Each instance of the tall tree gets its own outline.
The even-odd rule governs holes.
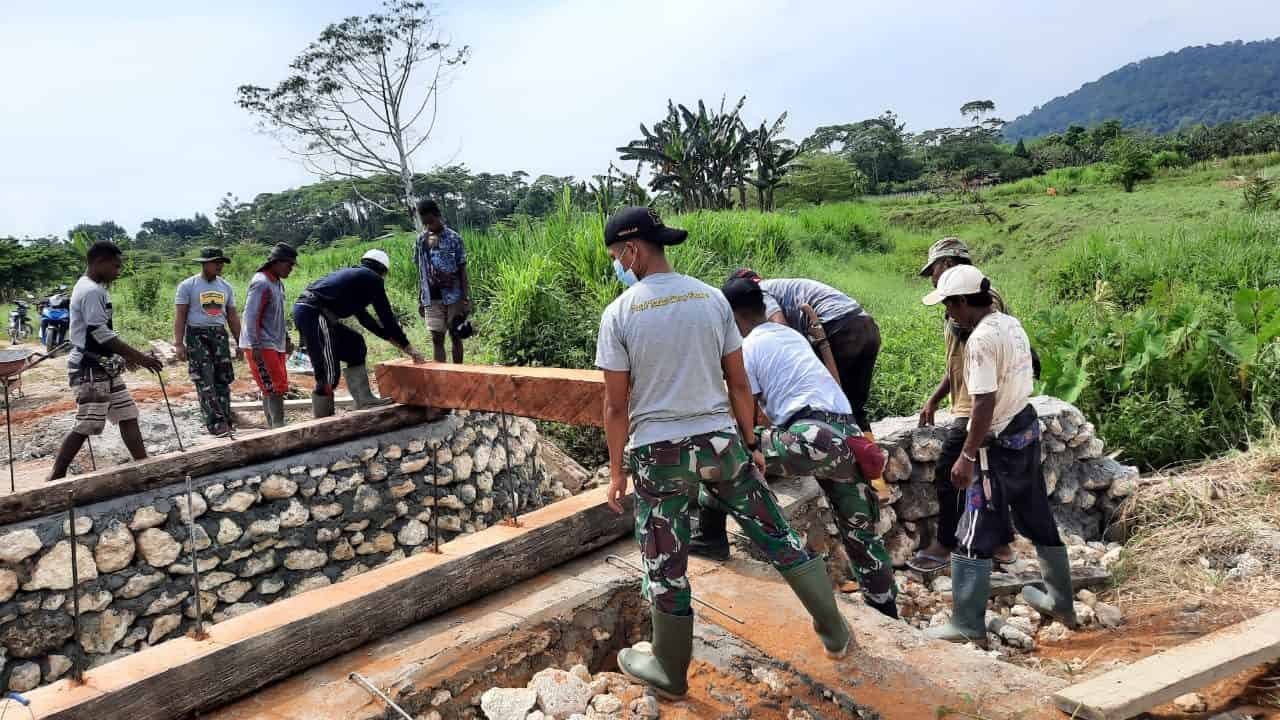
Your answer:
[[[403,208],[410,211],[414,202],[412,158],[430,138],[438,114],[440,85],[451,71],[468,60],[470,50],[445,38],[427,4],[414,0],[385,0],[383,11],[362,17],[354,16],[329,26],[290,65],[291,75],[273,88],[242,84],[238,90],[238,105],[258,117],[265,128],[274,131],[288,149],[302,157],[309,170],[323,177],[355,180],[373,174],[385,174],[400,179]]]

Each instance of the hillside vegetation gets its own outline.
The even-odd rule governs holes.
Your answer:
[[[1126,65],[1066,95],[1058,97],[1005,125],[1004,134],[1011,141],[1064,131],[1073,124],[1088,127],[1109,120],[1118,120],[1126,127],[1136,127],[1162,133],[1197,124],[1211,125],[1280,111],[1280,39],[1244,43],[1239,41],[1217,45],[1195,46]]]
[[[844,289],[871,310],[881,327],[885,342],[871,399],[874,416],[913,414],[941,376],[941,322],[937,311],[919,304],[928,284],[915,276],[931,242],[947,234],[963,236],[1028,328],[1046,366],[1041,389],[1074,400],[1099,424],[1101,434],[1133,461],[1158,467],[1236,447],[1269,428],[1280,407],[1280,354],[1272,340],[1280,330],[1280,259],[1273,249],[1280,234],[1280,212],[1242,210],[1242,174],[1280,178],[1280,155],[1272,154],[1166,170],[1133,193],[1124,193],[1094,168],[1073,168],[988,191],[984,207],[997,209],[1004,222],[986,220],[970,200],[950,196],[826,205],[788,212],[714,211],[668,217],[668,223],[689,229],[691,240],[673,251],[675,266],[718,286],[731,268],[749,264],[767,275],[812,277]],[[600,311],[619,291],[603,246],[601,216],[576,210],[566,201],[543,221],[498,225],[486,232],[465,232],[475,293],[478,335],[468,346],[473,362],[590,367]],[[390,296],[416,344],[428,342],[417,314],[411,233],[398,233],[371,243],[347,238],[322,251],[304,252],[286,291],[294,298],[309,281],[335,268],[354,264],[365,248],[381,246],[391,254]],[[118,324],[133,341],[170,335],[171,295],[176,282],[196,268],[173,263],[131,274],[115,288]],[[236,246],[226,275],[241,294],[265,250],[258,246]],[[372,339],[374,355],[387,358],[395,351]]]

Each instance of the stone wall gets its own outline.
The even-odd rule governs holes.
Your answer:
[[[1102,537],[1109,519],[1123,499],[1137,490],[1138,470],[1104,455],[1104,441],[1096,435],[1094,427],[1075,406],[1052,397],[1036,397],[1031,401],[1039,414],[1043,433],[1042,450],[1046,486],[1061,531],[1092,542]],[[887,419],[874,424],[878,442],[888,455],[885,477],[895,494],[890,508],[884,510],[879,527],[895,564],[901,567],[917,548],[929,543],[934,535],[939,506],[933,481],[950,418],[940,413],[933,427],[919,428],[915,417]]]
[[[542,505],[552,491],[537,453],[538,433],[532,420],[510,417],[505,436],[498,415],[460,412],[435,422],[354,440],[315,451],[193,479],[194,541],[200,573],[202,614],[216,622],[429,549],[437,523],[442,541],[498,523],[516,505],[521,513]],[[78,508],[76,560],[79,577],[80,640],[91,667],[185,633],[195,622],[186,485],[181,484]],[[70,529],[66,514],[0,528],[0,686],[21,692],[56,679],[68,672],[74,646]]]

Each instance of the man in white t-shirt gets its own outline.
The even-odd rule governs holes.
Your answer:
[[[874,529],[880,517],[875,491],[861,469],[855,443],[869,444],[860,431],[845,393],[802,335],[790,327],[766,319],[766,300],[759,282],[754,278],[732,277],[721,288],[734,313],[739,331],[743,334],[743,358],[752,392],[769,418],[769,426],[756,430],[769,474],[781,476],[814,476],[831,505],[842,542],[866,603],[889,617],[898,618],[892,560]],[[883,455],[878,453],[877,471],[883,463]]]
[[[993,551],[1007,539],[1011,523],[1036,546],[1046,590],[1028,586],[1022,593],[1032,606],[1072,627],[1076,625],[1068,557],[1049,504],[1041,467],[1039,419],[1029,401],[1033,386],[1033,365],[1029,339],[1018,320],[994,309],[990,281],[972,265],[958,265],[941,274],[936,289],[924,298],[925,305],[945,304],[948,316],[962,329],[971,330],[965,349],[965,381],[973,402],[965,442],[951,470],[951,483],[964,493],[964,513],[960,520],[952,560],[953,613],[950,623],[926,631],[930,636],[954,642],[972,642],[986,648],[985,610],[989,595]]]
[[[691,657],[693,624],[690,587],[686,575],[692,497],[730,514],[781,573],[813,617],[813,625],[828,656],[843,657],[853,638],[837,608],[823,559],[807,551],[762,480],[763,460],[753,442],[753,401],[742,358],[741,339],[728,303],[719,291],[695,279],[675,272],[665,256],[665,248],[685,241],[686,231],[666,227],[652,209],[631,206],[615,212],[605,227],[605,242],[619,280],[630,288],[608,306],[602,316],[595,363],[605,372],[605,426],[610,458],[609,505],[618,513],[629,482],[623,465],[626,456],[636,484],[636,531],[645,569],[643,588],[651,602],[652,650],[624,649],[617,656],[621,672],[671,698],[687,693],[687,672]]]

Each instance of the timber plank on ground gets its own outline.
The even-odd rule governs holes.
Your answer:
[[[1035,584],[1043,584],[1043,577],[1037,573],[1022,574],[1000,573],[991,574],[991,596],[995,597],[1020,593],[1025,586]],[[1097,587],[1107,584],[1111,577],[1109,572],[1100,568],[1080,566],[1071,568],[1072,587],[1075,591]]]
[[[66,511],[70,492],[77,507],[180,482],[189,474],[195,477],[301,452],[373,434],[390,431],[439,418],[439,411],[423,407],[390,406],[317,420],[311,420],[255,434],[251,436],[192,449],[185,452],[167,454],[50,483],[42,487],[0,497],[0,526]]]
[[[233,411],[252,411],[263,412],[263,407],[261,401],[238,401],[230,403]],[[312,402],[309,398],[289,399],[284,401],[285,410],[312,409]],[[352,397],[339,395],[334,398],[335,407],[346,407],[355,403]]]
[[[65,679],[28,694],[35,717],[45,720],[81,720],[107,718],[154,720],[187,717],[219,706],[332,657],[513,584],[628,535],[632,529],[633,496],[625,497],[623,514],[616,514],[606,506],[606,488],[598,488],[522,516],[520,528],[500,524],[441,546],[442,555],[423,553],[372,570],[349,580],[313,590],[212,626],[208,640],[176,639],[88,671],[85,685],[75,686]]]
[[[1060,691],[1053,696],[1057,706],[1074,717],[1090,720],[1122,720],[1130,718],[1184,694],[1248,669],[1280,658],[1280,610],[1274,610],[1249,620],[1244,621]]]
[[[406,359],[379,363],[376,370],[378,387],[384,395],[389,395],[401,404],[457,409],[497,412],[582,426],[603,427],[604,376],[601,371],[552,368],[463,365],[430,362],[416,365]]]

